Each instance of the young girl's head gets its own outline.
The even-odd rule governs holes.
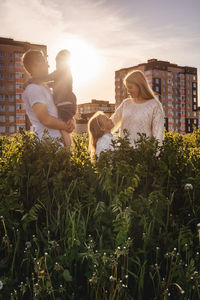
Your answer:
[[[124,79],[124,84],[131,95],[131,96],[136,97],[142,98],[146,100],[151,100],[149,99],[155,98],[156,99],[155,95],[153,91],[149,85],[147,81],[143,72],[139,70],[136,70],[126,75]]]
[[[69,62],[70,56],[70,52],[67,50],[62,50],[57,54],[56,59],[56,68],[59,69],[57,68],[61,69],[65,67],[66,67],[66,66]]]
[[[109,133],[113,127],[114,125],[111,119],[108,118],[104,113],[99,111],[100,112],[96,112],[89,121],[88,123],[89,141],[89,150],[93,158],[96,153],[96,144],[99,138],[101,138],[105,133]]]

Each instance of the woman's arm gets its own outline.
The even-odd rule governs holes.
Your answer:
[[[114,128],[112,129],[112,133],[113,132],[119,127],[121,122],[123,109],[124,103],[123,101],[118,107],[114,113],[110,118],[113,122],[114,124]]]
[[[164,139],[164,113],[161,107],[160,108],[158,104],[154,110],[153,114],[152,127],[152,134],[158,141],[159,142],[159,146],[161,146]]]

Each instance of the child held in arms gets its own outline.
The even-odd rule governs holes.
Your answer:
[[[58,118],[64,121],[68,121],[68,120],[72,119],[75,114],[77,109],[76,98],[75,94],[73,93],[72,84],[72,76],[69,64],[70,52],[67,50],[61,50],[56,57],[56,70],[48,75],[29,79],[28,84],[32,83],[39,84],[45,83],[49,83],[49,86],[53,88],[53,99],[58,111]],[[66,146],[71,146],[72,140],[71,136],[67,131],[61,130],[62,135]]]
[[[113,140],[115,140],[115,137],[111,134],[111,130],[114,126],[112,120],[108,118],[105,114],[101,112],[96,112],[89,121],[88,123],[89,141],[89,150],[91,154],[91,158],[95,158],[95,154],[98,158],[100,154],[103,151],[113,150],[112,141]]]

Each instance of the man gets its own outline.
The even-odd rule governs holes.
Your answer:
[[[36,133],[38,133],[39,138],[42,138],[43,133],[46,128],[50,136],[54,138],[61,137],[60,130],[65,130],[69,133],[73,132],[74,126],[74,121],[70,120],[66,122],[58,119],[57,109],[54,103],[52,95],[50,90],[46,85],[29,84],[25,89],[23,96],[24,101],[26,106],[26,110],[30,120],[32,124],[35,128]],[[48,74],[48,63],[42,52],[37,50],[29,50],[24,54],[22,59],[25,70],[33,77],[37,77],[44,76]]]

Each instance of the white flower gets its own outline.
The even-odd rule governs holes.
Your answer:
[[[3,288],[3,283],[4,282],[0,281],[0,290],[4,289]]]
[[[184,189],[187,190],[193,190],[193,185],[189,183],[187,183],[186,185],[185,183]]]
[[[27,249],[31,248],[31,242],[29,241],[28,240],[25,244],[25,245]]]

